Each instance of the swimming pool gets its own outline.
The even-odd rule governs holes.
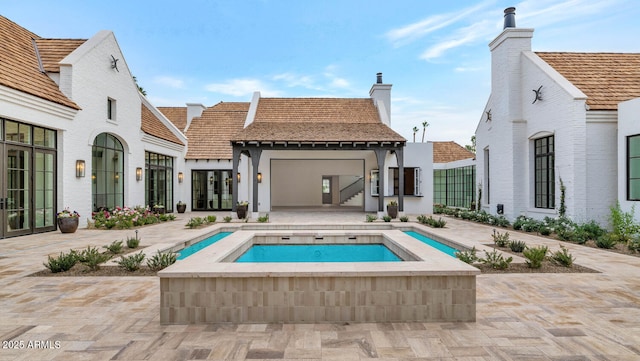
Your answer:
[[[405,231],[406,234],[411,236],[430,246],[435,248],[444,253],[455,258],[456,257],[455,253],[460,251],[459,250],[450,246],[437,241],[414,231]]]
[[[203,249],[211,245],[233,233],[234,232],[220,232],[205,239],[182,249],[177,252],[178,254],[177,260],[181,260],[186,258]]]
[[[255,262],[259,263],[274,262],[398,262],[402,260],[385,246],[380,244],[293,244],[261,245],[255,244],[235,261],[240,263],[247,262]]]

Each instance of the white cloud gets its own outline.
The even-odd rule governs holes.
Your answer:
[[[433,45],[423,52],[420,57],[421,59],[430,60],[440,57],[448,50],[472,43],[479,39],[483,39],[488,34],[493,33],[493,27],[491,22],[487,21],[481,21],[455,31],[453,35],[434,45]]]
[[[283,81],[287,87],[302,87],[310,89],[316,89],[319,87],[315,84],[313,76],[304,75],[300,75],[293,73],[288,72],[286,73],[278,74],[272,77],[272,80],[277,81]]]
[[[231,79],[221,83],[214,83],[206,85],[205,88],[207,91],[224,94],[235,96],[251,96],[256,91],[260,91],[262,96],[273,97],[280,96],[281,92],[271,89],[259,79],[240,78],[236,79]]]
[[[181,89],[185,88],[184,80],[169,76],[158,76],[153,79],[154,83],[165,86],[168,86],[172,88]]]

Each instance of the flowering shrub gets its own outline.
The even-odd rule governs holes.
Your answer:
[[[128,229],[134,227],[166,221],[175,219],[175,216],[171,215],[159,214],[153,212],[147,207],[137,206],[133,208],[127,207],[117,207],[110,211],[105,210],[92,213],[95,228],[118,229]]]
[[[80,216],[80,214],[74,210],[75,211],[71,211],[67,208],[66,208],[62,211],[57,213],[57,218],[79,218]]]

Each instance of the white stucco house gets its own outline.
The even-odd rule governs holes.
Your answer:
[[[515,27],[515,8],[507,8],[505,12],[505,28],[489,45],[491,53],[491,93],[476,129],[477,169],[477,181],[482,191],[481,208],[493,214],[502,213],[511,220],[520,215],[541,219],[547,216],[556,217],[561,203],[561,183],[566,189],[565,203],[567,216],[578,222],[594,220],[606,225],[611,206],[618,200],[626,211],[640,200],[638,145],[640,141],[637,110],[640,91],[640,54],[544,52],[533,52],[530,44],[535,30]]]
[[[432,145],[428,143],[411,144],[390,128],[391,84],[383,84],[380,73],[367,98],[262,98],[258,92],[246,103],[219,103],[211,107],[195,104],[174,108],[156,108],[140,93],[113,32],[101,31],[89,39],[58,39],[42,38],[4,17],[0,17],[0,120],[0,238],[57,230],[56,213],[65,208],[81,213],[80,226],[85,228],[92,212],[121,206],[162,206],[171,213],[178,201],[184,201],[190,211],[233,211],[238,201],[249,201],[253,216],[280,208],[322,208],[384,213],[386,202],[397,199],[401,213],[431,212],[433,195]]]

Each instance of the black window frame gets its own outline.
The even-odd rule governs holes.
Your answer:
[[[534,139],[534,207],[542,209],[555,209],[555,140],[554,135]]]
[[[634,183],[638,182],[638,187],[640,187],[640,177],[632,177],[632,161],[637,159],[640,163],[640,153],[632,155],[631,152],[631,144],[632,140],[640,143],[640,134],[633,135],[627,136],[626,153],[626,164],[627,178],[626,176],[627,200],[630,201],[640,201],[640,197],[636,198],[633,198],[632,195],[633,194],[632,190]]]

